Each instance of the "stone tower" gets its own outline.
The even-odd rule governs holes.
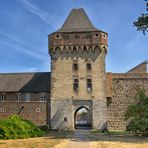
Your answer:
[[[107,127],[107,110],[105,90],[105,59],[108,47],[107,42],[108,34],[94,27],[83,9],[72,9],[68,17],[63,25],[60,29],[53,33],[48,36],[49,46],[49,51],[51,58],[51,88],[50,121],[52,129],[74,129],[76,126],[76,117],[77,111],[83,108],[87,109],[89,113],[89,123],[92,128],[101,130]],[[88,123],[83,120],[81,123]]]

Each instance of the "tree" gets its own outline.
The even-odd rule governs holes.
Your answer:
[[[137,30],[140,31],[142,31],[144,34],[144,36],[146,32],[148,32],[148,0],[144,0],[146,1],[146,10],[147,12],[144,14],[140,14],[142,15],[138,17],[137,21],[136,21],[133,23],[136,28],[137,26]]]
[[[148,95],[147,97],[144,90],[140,90],[137,94],[135,98],[135,104],[133,104],[129,105],[125,114],[125,120],[129,120],[129,123],[127,127],[127,130],[133,133],[134,134],[139,135],[139,134],[141,135],[148,136]]]

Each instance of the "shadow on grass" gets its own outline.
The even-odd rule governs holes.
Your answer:
[[[45,138],[48,139],[69,139],[70,141],[83,142],[115,142],[132,143],[139,144],[148,143],[148,137],[144,137],[138,136],[129,135],[128,133],[118,134],[120,133],[111,133],[113,132],[107,133],[91,132],[87,130],[77,130],[75,131],[51,131],[47,134],[43,137]]]

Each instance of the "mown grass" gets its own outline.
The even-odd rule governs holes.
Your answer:
[[[55,132],[56,131],[51,131],[47,133],[42,137],[31,138],[25,139],[8,140],[0,140],[0,148],[4,148],[8,147],[13,148],[51,148],[64,141],[68,136],[72,134],[72,132],[65,131],[61,131]]]

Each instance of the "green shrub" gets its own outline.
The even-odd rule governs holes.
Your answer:
[[[145,90],[140,90],[137,94],[135,98],[136,100],[135,99],[135,104],[129,105],[125,114],[125,120],[130,120],[130,121],[127,127],[127,130],[134,134],[139,135],[148,136],[148,95],[147,97],[144,91]]]
[[[35,125],[30,121],[22,119],[20,116],[16,115],[13,115],[8,118],[9,119],[0,120],[0,139],[13,139],[22,138],[20,139],[25,138],[41,136],[43,133],[43,131],[42,131]]]

